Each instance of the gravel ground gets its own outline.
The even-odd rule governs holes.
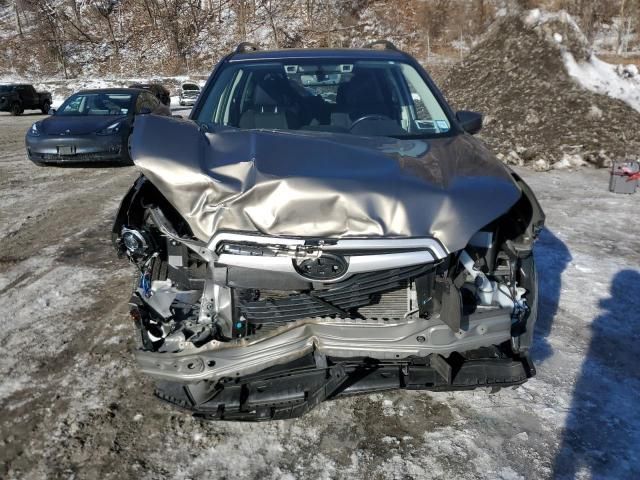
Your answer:
[[[99,169],[39,168],[24,159],[23,134],[37,115],[16,118],[0,114],[0,256],[0,478],[207,478],[316,479],[320,478],[379,479],[456,478],[461,479],[640,478],[638,399],[640,395],[640,374],[635,361],[640,330],[640,230],[636,221],[640,194],[620,197],[607,192],[608,172],[591,170],[538,173],[520,171],[536,191],[548,215],[548,230],[544,232],[536,250],[541,282],[541,314],[534,353],[539,375],[521,388],[491,394],[485,391],[454,393],[400,392],[370,395],[324,403],[302,419],[259,424],[204,422],[155,401],[150,382],[136,371],[131,354],[133,343],[126,309],[132,270],[114,256],[109,239],[110,224],[119,200],[136,177],[135,168]]]

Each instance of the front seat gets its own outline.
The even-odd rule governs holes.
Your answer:
[[[242,114],[239,121],[239,127],[245,129],[288,129],[287,117],[283,108],[279,107],[275,99],[265,91],[261,85],[257,85],[254,92],[253,98],[252,107]]]

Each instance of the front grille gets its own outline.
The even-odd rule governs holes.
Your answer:
[[[252,323],[261,324],[292,321],[304,318],[324,316],[377,318],[402,318],[408,309],[408,286],[411,280],[424,274],[432,267],[423,265],[383,271],[358,274],[345,281],[337,283],[328,289],[296,293],[261,291],[258,299],[254,300],[248,295],[238,295],[238,303],[239,313]]]

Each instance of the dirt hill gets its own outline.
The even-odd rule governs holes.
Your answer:
[[[637,157],[640,151],[640,113],[624,102],[583,88],[568,74],[563,57],[569,54],[579,63],[594,60],[584,37],[575,23],[567,14],[545,14],[538,11],[532,11],[499,19],[462,63],[452,70],[444,81],[443,90],[457,108],[478,110],[486,114],[482,137],[506,163],[530,165],[541,170],[556,167],[579,165],[584,161],[597,166],[608,166],[613,159]]]

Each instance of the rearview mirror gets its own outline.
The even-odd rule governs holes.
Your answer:
[[[48,115],[52,115],[51,116],[56,114],[56,109],[54,108],[50,108],[48,112]]]
[[[461,110],[456,113],[456,117],[460,125],[464,131],[472,135],[477,133],[481,130],[483,121],[483,117],[481,113],[470,111]]]

